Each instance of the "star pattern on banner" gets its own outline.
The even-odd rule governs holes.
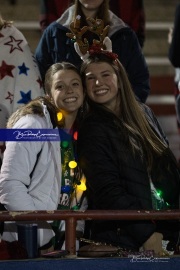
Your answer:
[[[11,47],[10,52],[11,54],[14,50],[18,49],[17,50],[23,51],[21,47],[20,48],[20,44],[24,41],[22,40],[17,40],[12,36],[10,36],[10,41],[9,41],[3,44],[6,45],[7,45]]]
[[[22,91],[20,91],[21,96],[22,98],[16,103],[21,104],[26,104],[30,101],[32,100],[31,97],[31,90],[30,90],[26,93]]]
[[[40,88],[42,88],[43,84],[41,78],[39,76],[37,81],[39,84]]]
[[[14,77],[12,73],[12,70],[16,67],[13,65],[9,65],[4,61],[2,61],[2,65],[0,67],[0,80],[1,80],[6,76]]]
[[[12,94],[8,91],[8,96],[4,99],[9,99],[10,100],[10,104],[12,104],[14,95]]]
[[[31,70],[27,67],[26,66],[24,62],[23,63],[21,66],[18,66],[19,70],[19,74],[25,74],[27,76],[28,75],[27,72],[29,70]]]

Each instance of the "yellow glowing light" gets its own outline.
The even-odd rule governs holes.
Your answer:
[[[77,165],[78,164],[74,161],[70,161],[69,163],[69,167],[72,169],[74,169]]]
[[[57,120],[60,121],[62,120],[63,116],[61,112],[58,112],[57,115]]]
[[[86,186],[86,180],[84,177],[81,181],[81,184],[79,185],[77,185],[77,189],[80,190],[85,191],[87,189]]]

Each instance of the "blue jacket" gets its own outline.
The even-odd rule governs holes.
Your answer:
[[[145,102],[148,96],[150,91],[149,78],[149,73],[147,65],[143,54],[137,39],[135,32],[130,28],[120,19],[116,15],[109,11],[110,15],[110,22],[111,20],[110,29],[108,35],[112,42],[112,48],[114,53],[118,54],[119,59],[125,68],[129,77],[131,83],[134,91],[139,100]],[[70,38],[66,36],[66,32],[70,32],[69,25],[72,20],[72,16],[74,5],[65,12],[57,22],[50,24],[44,32],[36,49],[35,56],[38,63],[41,75],[44,81],[45,74],[48,68],[53,64],[58,62],[65,61],[72,63],[77,66],[80,67],[82,61],[79,56],[74,49],[74,45]]]

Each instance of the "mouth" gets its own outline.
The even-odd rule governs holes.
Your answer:
[[[77,101],[77,97],[70,97],[63,100],[65,101],[63,102],[68,103],[73,103]]]
[[[96,90],[94,93],[99,96],[104,95],[109,91],[106,89],[98,89],[100,90]]]

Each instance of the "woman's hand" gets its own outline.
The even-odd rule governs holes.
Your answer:
[[[163,235],[160,233],[156,232],[154,233],[153,233],[143,245],[144,250],[154,250],[155,254],[159,256],[163,254],[164,252],[162,248],[162,243]]]

